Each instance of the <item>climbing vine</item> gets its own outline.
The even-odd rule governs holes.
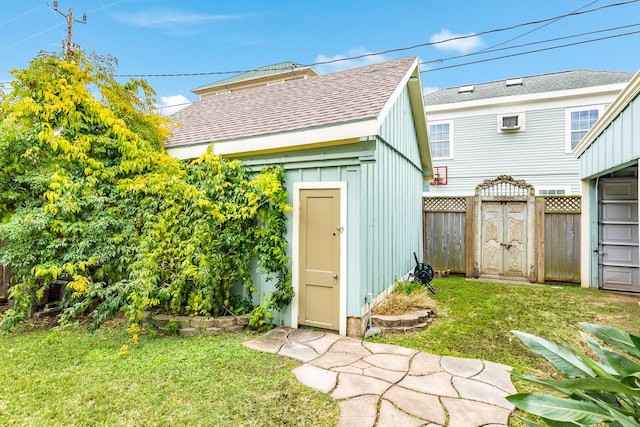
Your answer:
[[[251,260],[256,258],[263,273],[276,279],[275,290],[267,299],[268,311],[259,306],[254,312],[254,325],[267,318],[270,310],[279,310],[291,301],[292,291],[287,266],[285,234],[286,195],[280,167],[253,174],[238,161],[224,159],[210,151],[192,163],[183,163],[167,155],[162,147],[170,129],[168,120],[154,112],[154,91],[142,80],[131,80],[121,85],[113,77],[112,59],[78,54],[70,58],[44,53],[33,60],[27,69],[13,71],[12,90],[0,98],[0,239],[4,242],[0,262],[11,265],[17,277],[9,292],[13,303],[0,322],[8,329],[23,319],[53,284],[62,279],[68,284],[62,297],[63,323],[85,313],[92,318],[92,328],[117,312],[124,312],[132,323],[138,323],[144,310],[157,309],[185,315],[214,315],[234,310],[231,290],[241,283],[247,296],[255,292],[251,279]]]

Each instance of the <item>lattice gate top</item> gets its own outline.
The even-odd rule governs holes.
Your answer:
[[[516,180],[507,175],[501,175],[494,179],[488,179],[477,185],[475,191],[476,197],[483,199],[489,198],[496,199],[517,199],[533,197],[535,196],[535,191],[534,187],[523,180]]]

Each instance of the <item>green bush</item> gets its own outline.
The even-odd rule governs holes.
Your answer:
[[[283,184],[283,167],[273,167],[254,174],[242,163],[217,156],[210,150],[189,164],[168,156],[162,146],[172,124],[154,110],[154,93],[144,80],[132,80],[122,84],[113,78],[112,59],[96,57],[89,59],[79,52],[72,57],[44,54],[34,59],[26,70],[13,70],[12,91],[0,95],[0,240],[4,243],[0,263],[11,266],[17,281],[8,291],[13,304],[2,317],[2,326],[10,328],[20,321],[60,278],[67,282],[62,302],[64,323],[83,313],[91,315],[93,328],[113,314],[124,311],[132,323],[140,322],[144,310],[163,310],[179,315],[215,315],[231,306],[231,288],[242,282],[246,296],[255,291],[251,281],[250,261],[256,258],[259,270],[275,281],[274,292],[267,295],[260,316],[288,305],[293,295],[287,263],[285,234],[287,194]]]
[[[513,372],[513,376],[550,389],[553,394],[535,393],[512,394],[506,398],[518,409],[539,416],[548,426],[577,426],[602,425],[626,427],[640,427],[640,337],[613,327],[580,322],[581,326],[600,341],[581,331],[582,337],[595,357],[591,357],[575,346],[565,341],[558,344],[533,335],[518,331],[512,331],[530,350],[545,358],[555,367],[562,379],[545,379]],[[523,420],[527,426],[540,426],[531,421]]]

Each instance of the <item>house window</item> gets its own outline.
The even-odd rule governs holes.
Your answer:
[[[506,116],[502,118],[502,127],[513,128],[518,126],[518,117],[517,115],[515,116]]]
[[[453,122],[435,122],[430,124],[429,125],[429,138],[432,158],[437,159],[442,159],[453,158]]]
[[[566,123],[566,152],[572,152],[593,125],[602,114],[604,110],[604,106],[590,106],[588,107],[583,107],[568,109],[567,108],[565,117]]]
[[[497,115],[497,122],[498,132],[504,132],[523,131],[525,123],[525,117],[524,113],[514,113],[510,114]]]
[[[536,186],[535,189],[537,195],[544,196],[566,195],[570,195],[570,186]]]

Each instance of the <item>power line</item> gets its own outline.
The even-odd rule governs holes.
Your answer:
[[[636,3],[640,0],[629,0],[610,4],[591,9],[580,11],[576,11],[566,14],[540,20],[526,22],[502,28],[494,29],[472,34],[459,36],[437,41],[418,44],[406,47],[396,48],[373,53],[368,53],[349,57],[317,62],[311,64],[303,65],[305,67],[311,67],[319,65],[325,65],[343,61],[346,61],[410,50],[469,38],[478,37],[484,35],[507,31],[527,26],[545,23],[572,16],[576,16],[594,12],[610,8]],[[203,72],[181,73],[158,73],[136,74],[115,74],[114,77],[136,77],[140,78],[151,77],[190,77],[215,75],[238,74],[256,70],[236,70],[234,71],[217,71]],[[267,67],[260,70],[269,71]]]
[[[640,23],[598,30],[566,36],[553,38],[539,41],[505,47],[496,49],[492,48],[466,54],[426,61],[421,62],[421,65],[436,63],[442,63],[449,60],[458,59],[495,52],[520,48],[540,44],[580,37],[629,28],[640,26]],[[598,38],[594,41],[600,40]],[[591,42],[589,40],[585,42]]]
[[[5,51],[9,49],[41,35],[52,30],[62,26],[64,24],[60,23],[46,29],[31,36],[25,38],[21,40],[3,48],[0,51],[1,52]]]
[[[640,30],[631,32],[593,39],[589,40],[572,43],[556,46],[511,54],[502,56],[467,62],[459,64],[435,68],[428,70],[421,71],[421,73],[425,73],[435,71],[454,68],[497,60],[505,59],[535,53],[584,44],[631,35],[640,34]]]
[[[36,7],[21,14],[15,17],[0,23],[0,27],[12,22],[20,18],[36,11],[41,8],[46,7],[46,4],[40,4],[42,5]]]
[[[530,34],[552,24],[561,20],[567,17],[567,15],[564,15],[543,24],[535,28],[517,36],[489,47],[481,50],[480,52],[487,52],[493,49],[511,42]],[[595,0],[590,3],[575,10],[571,14],[577,12],[598,2],[600,0]]]

